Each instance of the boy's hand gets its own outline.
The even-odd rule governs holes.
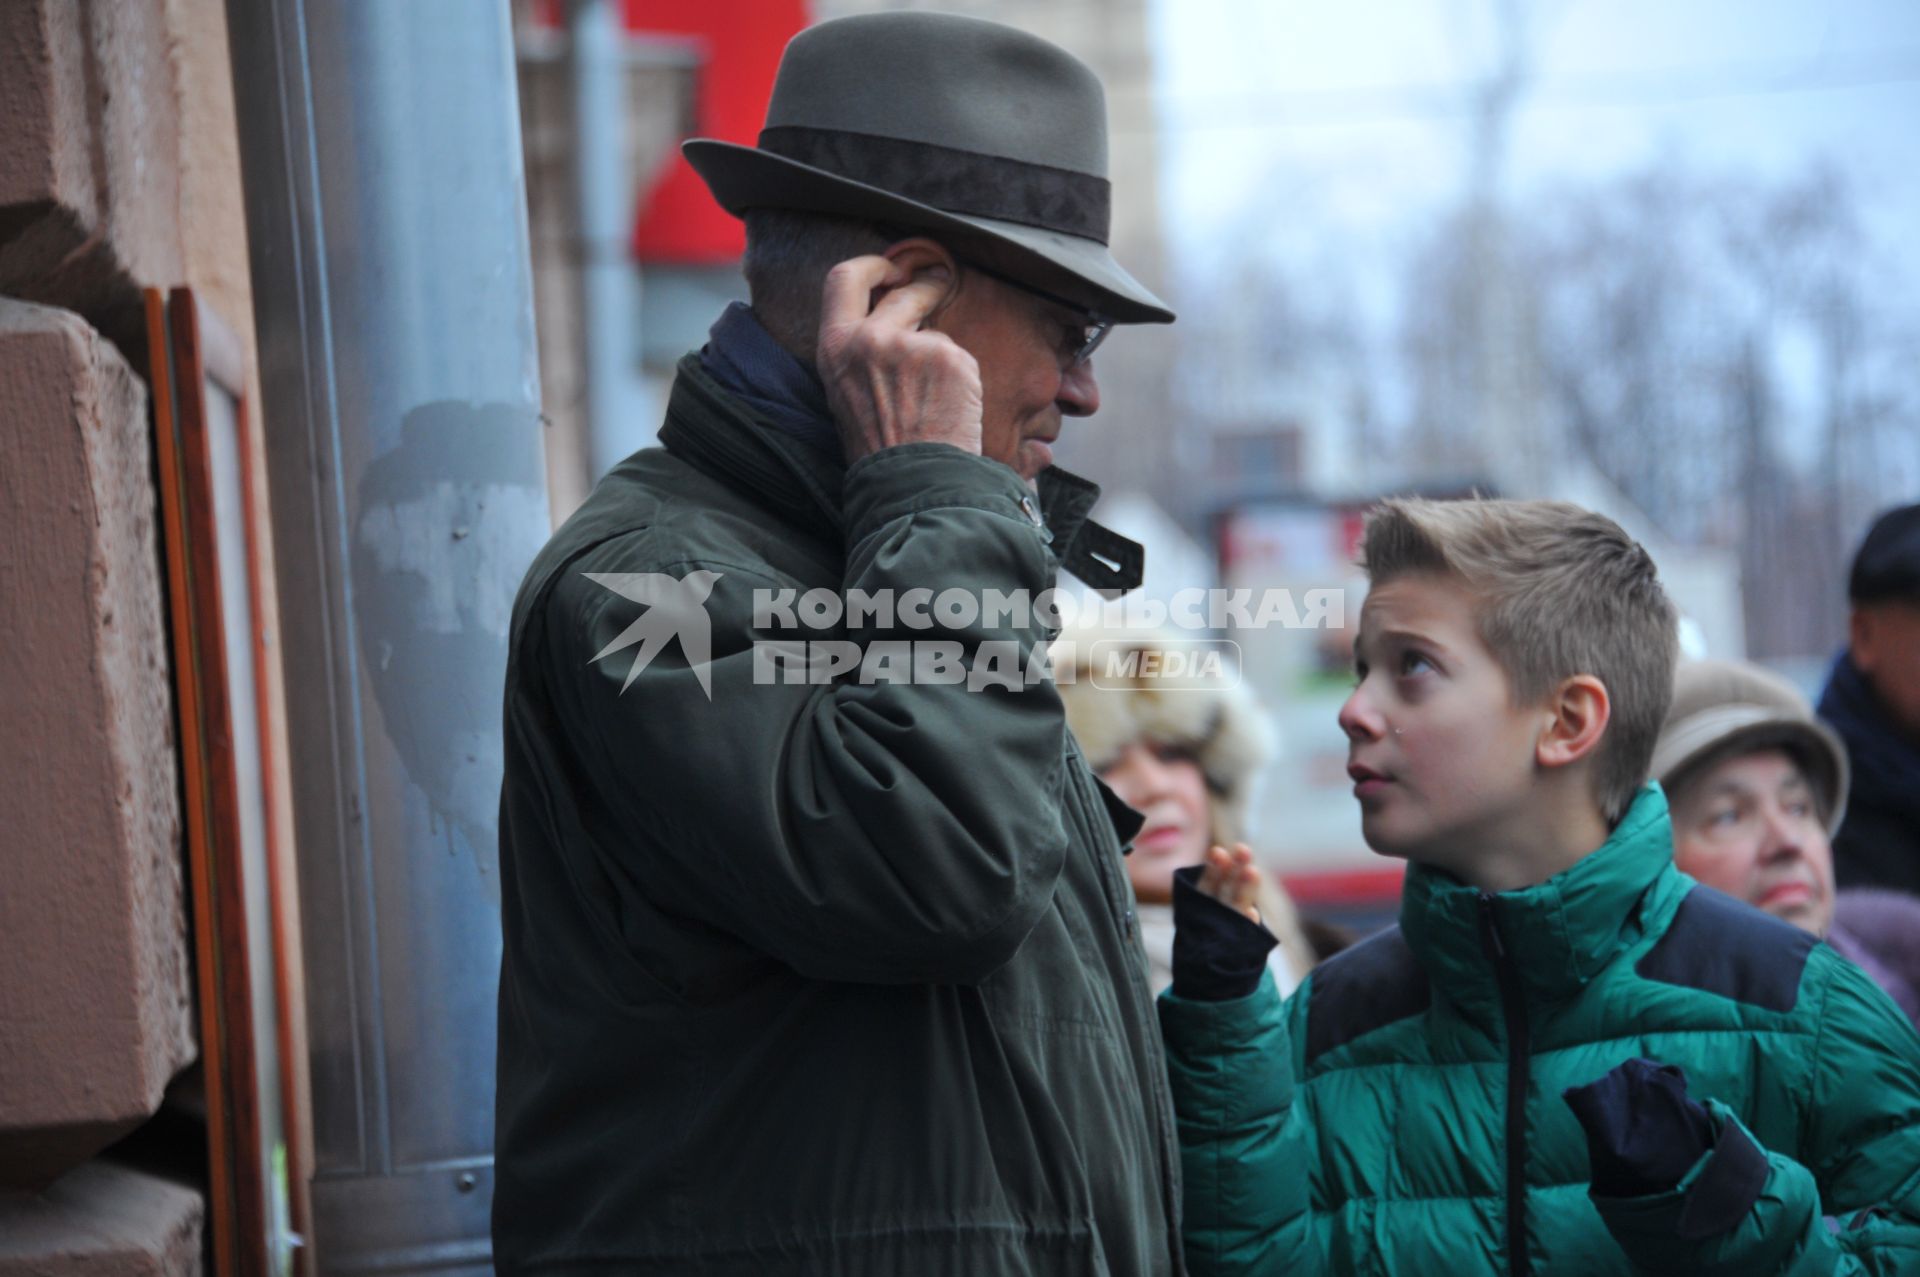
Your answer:
[[[1266,976],[1268,956],[1278,941],[1262,923],[1256,905],[1262,877],[1246,844],[1236,844],[1232,850],[1217,845],[1209,849],[1201,865],[1176,870],[1173,907],[1176,930],[1172,955],[1173,993],[1177,998],[1198,1002],[1233,1001],[1252,995]]]
[[[1235,843],[1231,851],[1220,845],[1214,845],[1206,853],[1201,874],[1196,885],[1200,891],[1238,911],[1256,924],[1262,921],[1257,908],[1257,902],[1261,881],[1261,873],[1254,861],[1252,849],[1246,843]]]
[[[1565,1089],[1562,1096],[1585,1131],[1589,1149],[1592,1192],[1603,1197],[1635,1197],[1669,1190],[1715,1145],[1715,1131],[1707,1109],[1688,1095],[1685,1075],[1678,1067],[1643,1059],[1630,1059],[1588,1085]]]

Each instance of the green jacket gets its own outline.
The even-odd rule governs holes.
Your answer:
[[[754,591],[1042,590],[1104,530],[1084,520],[1097,489],[1056,471],[1042,477],[1040,503],[1009,467],[939,444],[897,446],[847,466],[750,416],[688,360],[680,368],[661,442],[619,464],[537,557],[514,604],[505,703],[506,771],[500,819],[504,938],[500,996],[494,1239],[500,1272],[735,1274],[1155,1274],[1179,1272],[1177,1142],[1155,1014],[1120,854],[1139,820],[1098,783],[1067,736],[1059,693],[1047,682],[1016,691],[945,684],[756,682],[753,640],[791,634],[755,627]],[[586,573],[655,574],[682,581],[709,572],[710,663],[690,669],[682,637],[653,651],[623,691],[641,645],[595,660],[644,610]],[[931,628],[911,628],[904,600],[891,627],[868,615],[812,639],[1013,644],[1026,659],[1047,645],[1043,616],[1000,613],[961,627],[928,608]]]
[[[1284,1007],[1266,986],[1239,1002],[1203,1003],[1163,995],[1160,1005],[1186,1161],[1186,1254],[1196,1274],[1687,1274],[1920,1273],[1920,1040],[1891,1002],[1859,970],[1801,931],[1696,883],[1673,867],[1665,796],[1649,785],[1605,846],[1541,886],[1489,896],[1417,864],[1407,875],[1400,924],[1320,965]],[[1749,1205],[1737,1196],[1737,1166],[1708,1153],[1672,1194],[1612,1201],[1589,1198],[1586,1138],[1561,1094],[1638,1055],[1682,1067],[1694,1097],[1711,1100],[1725,1146],[1736,1121],[1767,1152],[1764,1184]],[[1706,1230],[1699,1225],[1730,1202],[1738,1223]],[[1876,1206],[1885,1217],[1865,1223],[1852,1216]]]

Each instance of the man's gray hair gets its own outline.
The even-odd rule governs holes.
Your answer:
[[[887,234],[888,229],[871,222],[825,214],[776,209],[750,209],[745,212],[746,249],[742,265],[755,315],[776,339],[801,358],[812,361],[819,322],[823,283],[828,270],[844,260],[880,252],[903,236]]]

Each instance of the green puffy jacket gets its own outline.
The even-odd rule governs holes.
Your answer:
[[[1160,1005],[1186,1161],[1186,1254],[1196,1274],[1731,1274],[1920,1273],[1920,1037],[1862,972],[1801,931],[1696,883],[1673,867],[1665,795],[1647,786],[1606,846],[1540,886],[1489,896],[1417,864],[1407,875],[1400,924],[1323,963],[1284,1006],[1266,986],[1242,1000],[1208,1004],[1163,994]],[[1678,1065],[1720,1123],[1722,1140],[1670,1194],[1613,1201],[1590,1199],[1586,1137],[1561,1095],[1636,1056]],[[1741,1186],[1726,1128],[1738,1124],[1766,1151],[1766,1173]]]
[[[930,684],[756,682],[753,640],[791,637],[754,618],[754,591],[1043,591],[1103,530],[1085,520],[1093,487],[1051,471],[1035,496],[1008,467],[940,444],[898,446],[846,466],[749,416],[688,360],[673,391],[662,443],[618,465],[536,559],[514,607],[505,706],[506,772],[500,817],[504,936],[500,999],[494,1235],[499,1272],[731,1274],[1061,1274],[1133,1277],[1182,1271],[1177,1230],[1179,1155],[1157,1023],[1120,854],[1140,820],[1099,784],[1067,736],[1060,696],[1048,682],[1017,691]],[[855,642],[1009,643],[1028,659],[1049,640],[1038,616],[965,615],[902,600],[892,626],[867,617],[808,637]],[[656,615],[586,574],[660,574],[710,620],[710,664],[690,669],[688,630],[596,660],[630,625]]]

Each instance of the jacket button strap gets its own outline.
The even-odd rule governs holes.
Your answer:
[[[1023,496],[1019,503],[1020,508],[1029,520],[1040,532],[1045,542],[1051,544],[1054,539],[1052,532],[1047,527],[1044,520],[1031,496]]]

